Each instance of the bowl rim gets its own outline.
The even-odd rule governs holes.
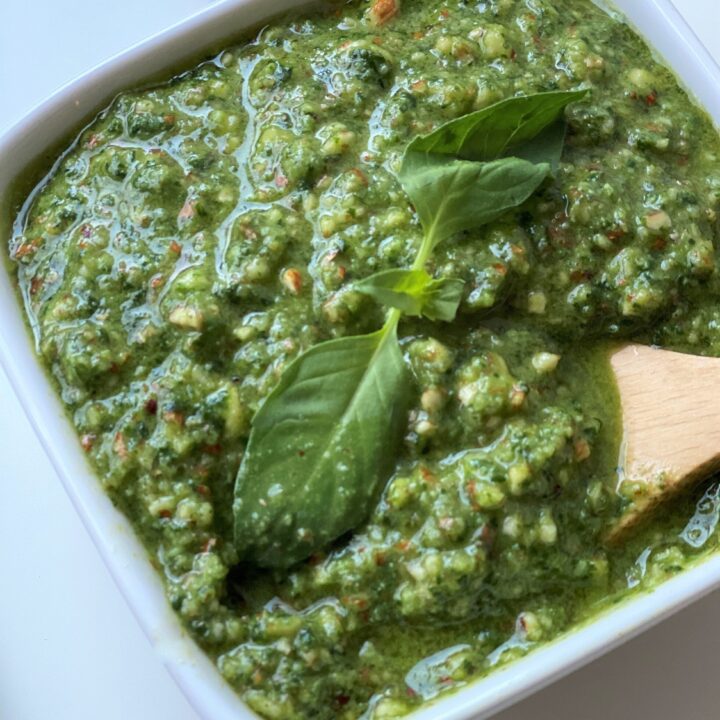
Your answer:
[[[214,666],[185,631],[166,600],[161,581],[127,519],[114,508],[82,452],[56,392],[36,357],[11,274],[0,270],[0,362],[21,405],[81,519],[137,621],[195,711],[206,720],[239,720],[257,717],[231,689]],[[97,113],[119,90],[144,84],[151,78],[178,67],[190,59],[277,14],[307,4],[306,0],[221,0],[117,54],[64,85],[0,135],[0,205],[6,213],[14,179],[77,130],[89,116]],[[467,720],[495,713],[593,660],[720,586],[720,552],[715,554],[645,593],[636,595],[508,665],[413,712],[415,720]],[[708,110],[716,123],[720,122],[720,68],[670,0],[615,0],[624,15],[673,68],[692,95]]]

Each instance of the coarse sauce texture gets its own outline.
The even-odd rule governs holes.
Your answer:
[[[700,353],[720,355],[720,276],[717,269],[720,142],[710,121],[626,24],[586,0],[380,0],[335,5],[282,19],[165,84],[122,94],[87,127],[20,208],[8,250],[37,347],[103,486],[140,534],[182,622],[245,701],[265,718],[394,718],[535,648],[637,590],[650,587],[715,547],[720,489],[713,481],[666,507],[625,546],[607,549],[601,537],[627,501],[615,486],[620,414],[607,363],[608,346],[623,337]],[[254,412],[294,356],[324,339],[375,330],[383,323],[383,309],[353,289],[353,282],[381,269],[409,266],[423,233],[395,174],[407,142],[441,123],[515,94],[581,88],[591,93],[566,111],[569,129],[561,169],[529,202],[488,227],[452,238],[436,251],[428,271],[465,280],[465,294],[455,323],[403,319],[399,337],[415,382],[413,407],[394,471],[367,522],[333,547],[286,572],[261,572],[239,562],[232,540],[232,489]]]

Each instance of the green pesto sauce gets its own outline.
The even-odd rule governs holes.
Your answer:
[[[610,345],[629,337],[699,353],[720,355],[720,274],[716,268],[720,193],[720,141],[709,120],[630,28],[585,0],[404,0],[400,10],[387,0],[375,5],[356,1],[272,23],[257,35],[157,87],[122,94],[88,126],[18,211],[8,250],[36,343],[100,481],[142,537],[182,622],[240,695],[265,718],[394,718],[535,648],[637,590],[646,589],[717,547],[718,485],[713,481],[666,507],[623,548],[608,549],[601,539],[626,502],[616,492],[619,427],[618,402],[606,362]],[[589,87],[590,95],[567,110],[569,132],[561,170],[526,205],[490,226],[451,239],[436,252],[427,270],[466,281],[459,319],[450,324],[403,320],[401,344],[415,379],[413,408],[393,474],[368,521],[334,547],[285,573],[260,572],[239,562],[232,544],[232,489],[253,414],[294,356],[323,339],[376,330],[384,320],[380,307],[353,290],[353,282],[380,269],[409,266],[422,236],[417,219],[394,175],[407,141],[445,121],[514,94]]]

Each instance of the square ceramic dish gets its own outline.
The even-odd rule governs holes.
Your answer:
[[[35,355],[10,276],[0,268],[0,361],[69,495],[126,600],[170,672],[200,716],[206,720],[238,720],[254,718],[182,628],[165,599],[162,586],[126,519],[116,511],[93,475],[59,401]],[[287,9],[304,3],[300,0],[225,0],[124,52],[59,90],[0,138],[0,209],[7,214],[10,189],[15,178],[42,156],[52,156],[54,148],[106,104],[120,90],[142,84],[238,34]],[[648,593],[637,597],[579,629],[413,715],[414,720],[457,720],[486,717],[606,652],[720,585],[720,555],[715,556]],[[675,71],[688,90],[720,126],[720,69],[668,0],[616,0],[617,7]]]

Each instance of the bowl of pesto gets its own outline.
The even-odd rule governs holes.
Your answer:
[[[252,3],[226,3],[121,57],[65,90],[2,141],[9,159],[2,180],[7,328],[0,354],[32,418],[121,587],[196,707],[206,717],[325,718],[468,717],[495,711],[720,583],[717,543],[720,481],[713,477],[664,506],[621,544],[608,545],[606,535],[632,501],[616,474],[623,427],[607,354],[627,339],[698,354],[720,355],[719,271],[720,139],[710,117],[679,81],[676,69],[702,99],[718,92],[720,75],[659,1],[654,33],[671,70],[617,10],[582,0],[439,2],[435,0],[355,0],[283,13],[260,25],[269,10]],[[622,8],[639,19],[638,2]]]

